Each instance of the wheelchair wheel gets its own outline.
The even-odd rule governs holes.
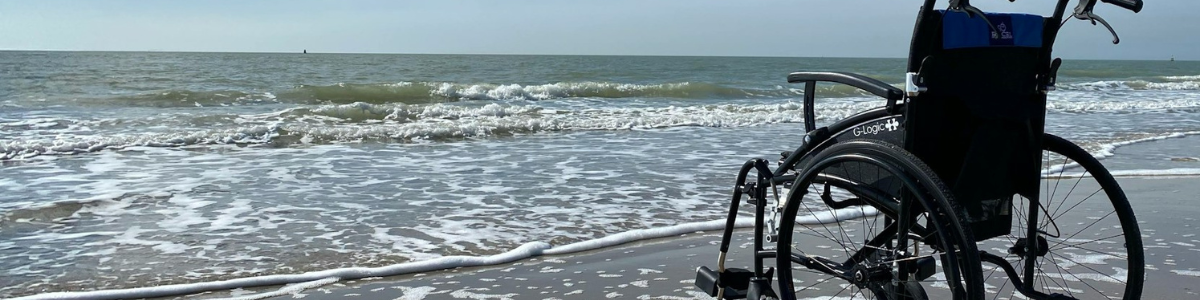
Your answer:
[[[1032,226],[1028,217],[1032,208],[1030,200],[1016,196],[1013,203],[1014,220],[1011,235],[979,243],[979,249],[995,253],[1009,253],[1004,258],[1015,267],[1024,282],[1030,282],[1035,290],[1048,294],[1057,293],[1080,299],[1140,299],[1144,277],[1144,255],[1139,228],[1128,200],[1115,179],[1096,159],[1079,147],[1059,137],[1048,134],[1044,136],[1043,168],[1049,170],[1042,178],[1036,228],[1040,234],[1033,239],[1026,239],[1027,229]],[[999,295],[1019,295],[1003,271],[989,266],[984,268],[986,281]],[[1024,272],[1029,260],[1020,245],[1031,241],[1044,245],[1048,252],[1036,256],[1032,278]]]
[[[983,283],[977,249],[970,232],[959,217],[961,213],[948,190],[927,166],[900,147],[877,141],[851,141],[836,144],[814,155],[796,178],[777,222],[778,229],[776,262],[781,299],[817,297],[884,299],[958,299],[978,299],[983,297]]]

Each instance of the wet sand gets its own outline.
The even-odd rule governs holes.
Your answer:
[[[711,298],[694,287],[695,269],[701,265],[715,266],[719,232],[703,232],[668,238],[637,242],[610,248],[567,255],[538,257],[513,263],[489,267],[456,269],[443,271],[364,280],[341,282],[278,297],[282,299],[298,297],[306,299],[586,299],[707,299]],[[253,289],[195,295],[206,298],[242,297],[274,291],[280,287]],[[737,259],[745,249],[734,246],[731,252],[733,266],[749,259]],[[747,238],[742,246],[749,248],[750,231],[740,230],[739,237]]]
[[[699,265],[715,266],[719,232],[703,232],[683,235],[678,237],[637,242],[611,248],[559,256],[544,256],[490,267],[466,268],[374,279],[339,282],[295,292],[272,287],[206,293],[186,298],[265,298],[273,292],[278,298],[329,299],[633,299],[711,299],[694,287],[695,270]],[[1128,195],[1142,226],[1147,266],[1144,299],[1191,299],[1200,297],[1200,239],[1197,221],[1200,213],[1200,177],[1125,177],[1118,179]],[[744,251],[750,246],[750,231],[740,230],[730,256],[729,267],[744,267],[751,262]]]

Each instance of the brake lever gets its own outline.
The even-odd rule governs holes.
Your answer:
[[[1073,17],[1082,20],[1090,21],[1093,26],[1096,25],[1097,21],[1104,25],[1106,28],[1112,35],[1114,39],[1112,44],[1119,44],[1120,40],[1118,35],[1110,24],[1102,18],[1095,14],[1093,12],[1097,0],[1080,0],[1080,2],[1074,10]],[[1065,25],[1066,20],[1062,21]]]
[[[1113,44],[1119,44],[1120,40],[1119,36],[1111,25],[1099,16],[1090,11],[1088,11],[1081,13],[1077,13],[1073,16],[1078,19],[1090,21],[1093,26],[1098,22],[1106,27],[1113,37]]]
[[[983,19],[983,20],[990,28],[993,34],[999,33],[1000,31],[986,16],[982,11],[975,7],[969,4],[969,0],[951,0],[949,10],[956,10],[964,12],[970,17],[974,17],[977,16]]]

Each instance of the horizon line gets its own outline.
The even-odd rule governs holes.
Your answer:
[[[789,56],[767,55],[704,55],[672,54],[566,54],[544,53],[433,53],[411,52],[316,52],[310,51],[302,52],[308,50],[303,48],[301,52],[263,51],[215,51],[193,50],[73,50],[51,49],[14,49],[2,48],[0,52],[105,52],[128,53],[217,53],[240,54],[355,54],[378,55],[456,55],[467,56],[471,55],[492,56],[618,56],[641,57],[728,57],[735,58],[739,57],[752,58],[868,58],[891,59],[903,59],[907,57],[849,57],[827,56]]]
[[[823,58],[846,59],[907,59],[907,57],[874,57],[870,56],[860,57],[832,56],[788,56],[766,55],[696,55],[680,54],[676,55],[664,54],[558,54],[536,53],[519,54],[509,53],[417,53],[395,52],[303,52],[307,50],[302,48],[302,52],[260,51],[214,51],[192,50],[74,50],[52,49],[7,49],[0,49],[0,52],[102,52],[125,53],[200,53],[217,54],[221,53],[230,54],[346,54],[373,55],[434,55],[467,56],[475,55],[484,56],[595,56],[638,57],[713,57],[736,58]],[[1171,57],[1164,59],[1132,59],[1110,58],[1074,58],[1064,57],[1064,59],[1087,60],[1145,61],[1199,61],[1195,59],[1179,59],[1175,57]]]

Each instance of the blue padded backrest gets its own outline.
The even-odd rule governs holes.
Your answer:
[[[985,15],[1000,32],[993,32],[986,22],[977,16],[972,18],[963,12],[948,11],[940,10],[943,15],[942,25],[943,35],[943,49],[977,48],[982,47],[1024,47],[1041,48],[1043,40],[1043,17],[1038,15],[1005,13],[989,13]]]

